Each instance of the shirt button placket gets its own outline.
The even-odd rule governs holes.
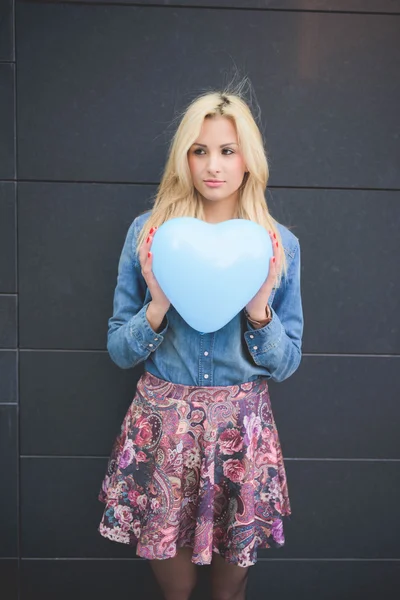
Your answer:
[[[200,353],[199,361],[200,363],[200,367],[199,371],[201,380],[200,385],[211,385],[211,358],[209,349],[211,345],[210,334],[204,334],[201,336]]]

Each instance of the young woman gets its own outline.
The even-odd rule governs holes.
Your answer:
[[[239,93],[214,92],[201,95],[184,112],[171,145],[166,166],[152,210],[134,219],[128,231],[119,262],[113,314],[109,321],[108,350],[113,361],[124,370],[144,362],[145,369],[112,451],[99,499],[106,504],[99,531],[106,538],[135,546],[138,555],[149,560],[166,600],[188,600],[196,580],[196,565],[211,564],[212,600],[244,600],[248,567],[257,562],[257,549],[284,545],[283,519],[291,513],[284,462],[269,397],[268,379],[281,382],[297,371],[301,358],[303,319],[300,285],[300,250],[298,238],[270,215],[264,196],[268,178],[268,165],[261,135],[248,106]],[[201,334],[190,327],[169,302],[152,273],[152,241],[157,228],[169,218],[191,216],[213,224],[232,219],[250,219],[268,229],[274,249],[265,283],[242,311],[226,325],[214,333]]]

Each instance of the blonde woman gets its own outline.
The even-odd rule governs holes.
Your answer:
[[[148,559],[166,600],[188,600],[196,581],[196,565],[211,564],[212,600],[244,600],[248,569],[257,561],[257,549],[284,546],[283,519],[291,514],[285,468],[278,433],[271,408],[267,380],[282,381],[294,374],[301,360],[303,317],[300,286],[300,250],[298,238],[270,215],[265,199],[268,176],[268,165],[262,137],[250,109],[240,92],[203,93],[188,106],[181,118],[171,144],[166,165],[152,210],[136,218],[129,228],[119,263],[113,310],[108,329],[108,351],[113,361],[124,370],[144,362],[144,372],[114,444],[99,499],[106,504],[99,528],[100,535],[115,541],[135,546],[137,555]],[[170,218],[190,216],[213,224],[232,219],[249,219],[267,228],[274,248],[267,279],[245,308],[220,330],[203,335],[191,328],[173,308],[152,274],[152,239],[158,227]]]

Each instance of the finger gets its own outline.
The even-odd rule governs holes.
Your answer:
[[[274,287],[277,285],[278,277],[278,270],[276,258],[274,255],[270,260],[270,267],[268,279],[267,278],[268,283]]]
[[[280,260],[281,256],[279,252],[279,259],[275,256],[271,259],[273,262],[273,287],[278,287],[279,285],[279,281],[281,266]]]
[[[139,260],[142,267],[145,265],[148,257],[148,253],[152,243],[154,234],[157,228],[156,226],[155,228],[151,228],[148,234],[139,251]]]
[[[271,286],[271,284],[275,279],[275,264],[273,261],[273,256],[270,260],[269,265],[268,274],[262,286],[263,289],[266,289]]]
[[[275,258],[275,262],[277,273],[279,273],[280,269],[281,262],[282,256],[282,249],[277,239],[277,237],[275,233],[270,232],[271,234],[271,239],[273,247],[273,254]]]
[[[274,255],[270,260],[270,267],[269,272],[270,280],[275,280],[276,276],[276,258]]]
[[[273,253],[273,254],[276,258],[276,262],[280,261],[279,260],[280,251],[279,248],[279,243],[276,234],[270,230],[269,229],[269,233],[272,245]]]
[[[147,239],[145,239],[141,246],[139,250],[139,260],[142,267],[145,264],[148,251],[148,244]]]
[[[277,261],[279,257],[279,241],[278,243],[277,239],[273,238],[273,249],[274,255],[276,258]]]
[[[153,253],[149,251],[147,255],[147,256],[144,268],[142,269],[142,273],[145,279],[148,286],[153,284],[156,280],[153,271]]]
[[[147,273],[151,273],[152,272],[152,268],[153,256],[151,252],[152,251],[148,251],[146,263],[146,271]],[[151,245],[151,242],[150,243]]]
[[[148,275],[151,271],[151,267],[149,266],[150,260],[150,254],[147,250],[147,253],[144,255],[144,259],[142,265],[141,264],[142,269],[142,273],[146,278]]]

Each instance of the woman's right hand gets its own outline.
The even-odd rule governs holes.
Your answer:
[[[139,251],[139,260],[142,274],[145,280],[152,298],[146,314],[148,320],[154,331],[157,331],[163,320],[166,313],[170,306],[170,302],[159,285],[153,273],[152,269],[153,255],[151,251],[151,247],[154,235],[157,229],[157,227],[151,229],[146,240],[142,245]]]

